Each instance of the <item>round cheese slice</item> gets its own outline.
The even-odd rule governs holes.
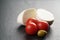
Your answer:
[[[50,26],[53,22],[54,20],[54,17],[52,13],[44,9],[37,9],[36,14],[37,12],[36,18],[39,20],[43,20],[48,22]]]
[[[31,18],[35,18],[36,16],[36,9],[34,8],[30,8],[28,9],[27,9],[23,11],[19,14],[17,19],[17,23],[20,23],[24,25],[26,24],[27,19]]]

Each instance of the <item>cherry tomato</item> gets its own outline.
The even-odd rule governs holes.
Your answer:
[[[44,30],[48,31],[49,27],[49,24],[46,22],[44,22],[40,21],[40,23],[39,21],[37,25],[39,30]]]
[[[39,23],[37,22],[39,21],[34,18],[29,18],[26,23],[26,25],[32,22],[34,22],[35,24]]]
[[[32,23],[27,24],[25,30],[27,34],[32,35],[36,34],[37,30],[37,26],[34,22],[30,22]]]

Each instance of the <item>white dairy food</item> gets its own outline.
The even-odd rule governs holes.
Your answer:
[[[54,20],[54,17],[52,13],[44,9],[37,9],[37,16],[36,14],[37,19],[41,19],[46,21],[50,21]]]
[[[36,17],[36,9],[34,8],[30,8],[28,9],[27,9],[23,11],[18,15],[17,19],[17,23],[21,23],[21,24],[25,25],[25,24],[27,20],[27,19]]]

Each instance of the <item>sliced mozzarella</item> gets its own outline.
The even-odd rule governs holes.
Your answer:
[[[36,9],[32,8],[29,9],[28,9],[24,12],[23,19],[24,25],[26,23],[27,19],[31,18],[35,18],[36,16]]]
[[[27,20],[27,19],[36,17],[36,9],[34,8],[30,8],[25,10],[19,14],[17,19],[17,23],[21,23],[21,24],[25,25],[25,24]]]
[[[53,14],[50,12],[44,9],[37,9],[37,10],[36,14],[37,12],[36,18],[39,20],[44,20],[48,22],[49,24],[53,24],[50,22],[53,22],[54,18]]]

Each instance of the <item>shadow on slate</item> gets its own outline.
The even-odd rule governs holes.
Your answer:
[[[25,26],[24,25],[20,25],[17,29],[17,31],[21,33],[25,33]]]
[[[49,26],[48,34],[44,37],[39,37],[36,35],[30,36],[32,35],[27,35],[25,32],[25,26],[24,25],[20,25],[18,29],[17,29],[19,33],[25,34],[25,40],[46,40],[46,38],[48,38],[51,32],[51,28]]]
[[[36,35],[33,36],[29,35],[26,34],[25,38],[27,39],[25,40],[44,40],[44,37],[39,37]]]
[[[50,34],[52,34],[52,29],[53,28],[49,27],[48,33],[45,38],[47,38],[51,36]]]

